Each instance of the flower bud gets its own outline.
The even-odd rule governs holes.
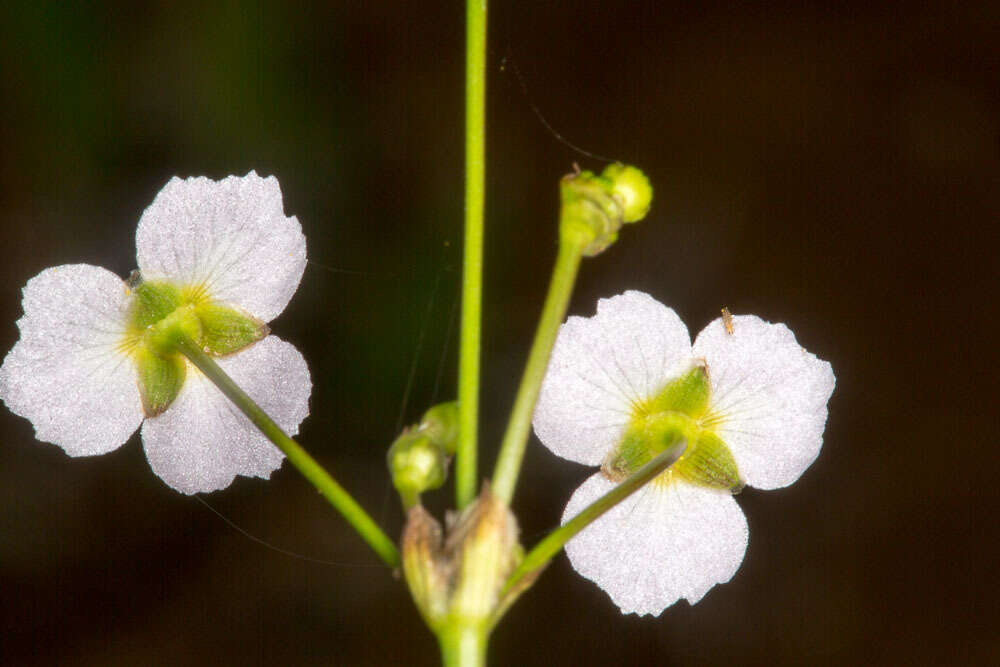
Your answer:
[[[646,216],[651,205],[653,194],[653,189],[648,179],[642,171],[633,166],[620,163],[609,165],[600,175],[610,183],[613,194],[621,203],[623,214],[623,222],[628,223],[637,222]]]
[[[615,241],[622,224],[636,221],[642,218],[648,210],[652,199],[652,189],[643,173],[636,168],[617,163],[608,167],[600,177],[591,172],[583,171],[565,176],[560,183],[561,208],[560,215],[560,236],[562,241],[582,245],[584,256],[594,256],[603,251]]]
[[[447,476],[447,458],[442,448],[431,440],[428,435],[418,430],[407,430],[402,433],[390,447],[387,456],[387,461],[394,485],[399,492],[405,505],[409,507],[417,503],[420,493],[438,488],[443,484]]]
[[[438,404],[427,410],[424,414],[417,428],[450,455],[455,453],[457,444],[459,430],[458,401],[452,401]]]

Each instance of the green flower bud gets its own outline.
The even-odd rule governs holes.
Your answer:
[[[645,215],[649,208],[652,198],[652,189],[644,174],[636,168],[617,163],[609,166],[600,177],[589,171],[582,171],[565,176],[560,183],[561,206],[560,217],[560,235],[562,241],[582,245],[584,256],[594,256],[606,249],[616,240],[622,224],[637,221]]]
[[[614,163],[606,168],[602,173],[601,177],[610,182],[614,196],[620,200],[623,211],[623,222],[628,223],[637,222],[647,215],[652,202],[653,189],[648,179],[642,171],[633,166],[620,163]]]
[[[425,412],[417,428],[445,451],[448,455],[454,454],[456,450],[459,430],[459,414],[457,401],[437,404]]]
[[[442,447],[434,443],[428,435],[418,430],[407,430],[402,433],[390,447],[387,456],[387,462],[394,484],[407,508],[411,507],[419,502],[419,494],[439,487],[446,481],[448,460]]]

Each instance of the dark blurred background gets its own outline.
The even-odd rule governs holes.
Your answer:
[[[998,658],[997,310],[996,224],[1000,218],[1000,8],[996,3],[744,3],[576,2],[494,3],[490,36],[488,210],[484,334],[483,473],[489,472],[534,327],[554,253],[557,179],[576,163],[599,170],[604,163],[572,151],[554,132],[589,151],[636,163],[652,177],[657,197],[650,217],[584,268],[571,311],[589,316],[598,297],[641,288],[676,309],[695,334],[725,306],[789,324],[805,347],[832,362],[838,379],[821,457],[793,487],[771,493],[749,489],[738,499],[751,524],[751,543],[737,576],[693,607],[680,602],[658,618],[623,617],[609,599],[559,558],[500,625],[491,645],[492,664],[985,664]],[[21,285],[46,266],[86,261],[125,275],[134,267],[134,228],[143,209],[171,176],[244,174],[251,169],[280,178],[286,212],[302,221],[311,260],[298,293],[272,329],[305,353],[316,385],[300,440],[396,535],[403,521],[383,467],[386,443],[434,401],[454,397],[456,332],[452,325],[461,267],[463,11],[461,3],[120,3],[4,2],[0,17],[0,352],[15,344]],[[175,493],[150,472],[137,437],[109,456],[75,460],[35,440],[28,421],[0,411],[0,663],[15,665],[247,664],[336,665],[437,664],[436,648],[402,587],[287,463],[270,481],[244,479],[205,498],[212,508],[261,541],[332,565],[294,558],[250,540],[195,499]],[[531,444],[515,505],[528,546],[556,524],[571,490],[591,472]],[[429,502],[440,513],[451,490]]]

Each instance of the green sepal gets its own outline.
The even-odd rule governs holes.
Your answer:
[[[565,176],[560,183],[560,195],[561,203],[559,227],[561,240],[580,245],[585,256],[596,256],[617,240],[617,233],[623,223],[623,215],[621,202],[613,196],[610,182],[595,175],[589,171],[583,171]]]
[[[706,366],[699,365],[668,384],[650,401],[639,408],[628,426],[620,443],[603,462],[602,471],[611,480],[620,481],[633,474],[664,450],[683,440],[687,442],[685,452],[671,468],[678,475],[691,483],[702,486],[739,492],[742,488],[737,465],[727,445],[711,431],[702,426],[700,419],[706,412],[710,396],[710,384]]]
[[[626,434],[620,445],[607,456],[602,464],[601,469],[605,476],[615,482],[623,480],[645,463],[652,458],[651,448],[647,443],[643,432],[640,430],[635,432],[631,431]]]
[[[602,472],[613,481],[620,481],[634,473],[656,456],[678,442],[685,439],[694,427],[690,419],[680,413],[667,413],[654,415],[642,420],[636,420],[627,431],[620,445],[612,451],[602,464]]]
[[[186,374],[186,364],[183,357],[179,355],[162,356],[144,348],[137,351],[135,357],[138,373],[138,383],[144,412],[147,417],[154,417],[164,412],[176,398],[182,388]]]
[[[673,469],[682,477],[693,484],[711,488],[728,490],[734,493],[739,493],[744,485],[740,479],[737,465],[728,447],[718,436],[703,430],[697,437],[693,446],[689,445],[684,454],[674,465]]]
[[[201,335],[198,341],[202,348],[209,354],[216,356],[228,355],[246,347],[268,336],[269,330],[267,324],[234,308],[209,302],[196,305],[193,311],[201,324]]]
[[[134,300],[131,307],[130,318],[132,325],[139,329],[143,329],[158,322],[170,314],[182,304],[183,298],[181,290],[171,284],[158,282],[141,282],[132,289]]]
[[[693,418],[699,417],[704,413],[708,406],[710,394],[710,384],[707,370],[704,365],[699,365],[665,386],[651,401],[648,408],[648,414],[654,414],[664,412],[678,412]]]

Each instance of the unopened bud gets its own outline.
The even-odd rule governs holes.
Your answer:
[[[653,189],[648,179],[642,171],[633,166],[620,163],[615,163],[608,166],[602,173],[602,177],[610,182],[613,193],[622,202],[623,218],[624,223],[632,223],[641,220],[648,212],[652,202],[653,194]]]
[[[582,245],[584,256],[593,256],[599,254],[614,242],[622,225],[642,218],[648,210],[652,197],[652,189],[642,172],[635,168],[617,163],[608,167],[600,177],[589,171],[582,171],[565,176],[560,183],[561,206],[560,217],[560,236],[563,241]]]
[[[425,412],[417,428],[448,454],[454,454],[456,450],[459,430],[458,401],[452,401],[435,405]]]
[[[420,493],[438,488],[443,484],[447,476],[447,458],[443,450],[426,435],[418,430],[409,430],[401,434],[391,446],[388,452],[387,461],[394,485],[403,499],[404,504],[409,507],[417,503]]]

